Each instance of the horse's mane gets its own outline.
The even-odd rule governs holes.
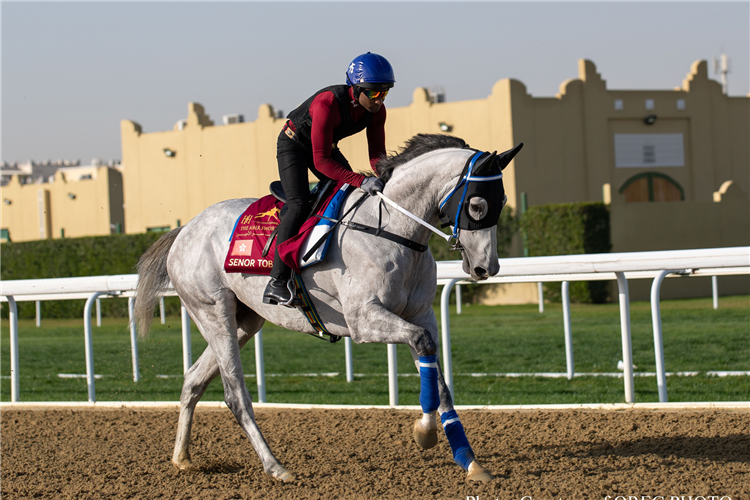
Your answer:
[[[383,181],[387,183],[391,176],[394,169],[428,152],[440,149],[451,148],[469,148],[468,144],[462,139],[452,136],[440,134],[417,134],[406,142],[405,146],[398,152],[393,152],[378,162],[376,167],[378,175]]]

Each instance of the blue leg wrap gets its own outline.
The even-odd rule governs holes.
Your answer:
[[[430,413],[438,409],[440,402],[438,386],[437,356],[419,356],[421,385],[420,396],[420,404],[424,413]]]
[[[442,414],[441,419],[445,433],[447,437],[453,453],[454,461],[465,470],[468,470],[469,466],[474,459],[474,453],[470,446],[462,425],[455,410],[451,410]]]

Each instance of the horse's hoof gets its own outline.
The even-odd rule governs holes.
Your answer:
[[[171,463],[174,467],[179,470],[186,470],[192,467],[193,467],[193,465],[192,461],[188,458],[177,461],[178,460],[172,459]]]
[[[271,475],[276,479],[286,483],[291,482],[295,480],[295,476],[292,473],[285,469],[281,470],[283,471],[276,472]]]
[[[413,428],[413,436],[417,444],[424,449],[430,449],[436,446],[438,442],[438,437],[437,428],[433,429],[427,429],[422,424],[422,420],[420,419],[415,421]]]
[[[467,480],[470,481],[487,482],[493,480],[494,476],[491,474],[474,460],[470,464],[468,469]]]

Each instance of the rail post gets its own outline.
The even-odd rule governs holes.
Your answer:
[[[544,311],[544,300],[543,283],[541,282],[537,282],[538,293],[539,309],[539,313],[543,313]]]
[[[263,338],[262,327],[254,336],[255,359],[256,365],[256,380],[258,391],[258,402],[262,403],[266,403],[266,391],[265,376],[264,363]]]
[[[572,381],[574,375],[574,364],[570,313],[570,297],[569,288],[570,282],[566,281],[562,281],[562,297],[563,307],[564,325],[565,347],[566,356],[567,378]]]
[[[101,307],[100,298],[96,298],[96,309],[97,327],[101,327]]]
[[[635,403],[632,346],[629,309],[629,294],[627,281],[623,272],[615,272],[617,280],[620,311],[621,336],[623,355],[623,363],[625,398],[626,403]]]
[[[398,406],[399,399],[398,390],[398,378],[397,355],[397,348],[396,344],[387,344],[388,371],[389,387],[389,406]]]
[[[450,316],[449,311],[449,298],[451,290],[455,284],[460,280],[458,279],[452,279],[444,285],[441,295],[441,324],[442,342],[443,358],[442,362],[445,381],[448,388],[455,401],[455,397],[453,389],[453,376],[452,369],[451,348],[450,329],[449,320]]]
[[[191,319],[183,303],[181,305],[182,334],[183,354],[183,363],[184,373],[186,373],[192,364],[191,328]]]
[[[718,283],[717,276],[715,275],[711,277],[712,281],[712,291],[713,305],[713,309],[718,309]]]
[[[17,305],[13,296],[7,296],[9,307],[10,337],[10,353],[11,375],[11,402],[19,402],[19,363],[18,340],[18,318]]]
[[[663,339],[660,310],[660,303],[659,296],[661,283],[667,275],[676,272],[673,270],[663,270],[653,279],[651,290],[651,305],[654,345],[657,383],[659,398],[659,402],[668,402],[666,377],[663,344]]]
[[[347,382],[353,382],[353,371],[352,348],[352,341],[351,337],[344,337],[345,355],[346,378]]]
[[[139,361],[139,357],[137,339],[136,323],[134,317],[134,309],[135,297],[129,297],[128,300],[129,324],[130,329],[131,351],[133,374],[133,378],[134,382],[140,382]]]
[[[84,326],[85,348],[86,370],[88,393],[88,401],[92,403],[96,401],[95,392],[95,377],[93,355],[93,349],[91,315],[93,306],[97,298],[105,292],[95,292],[86,300],[84,311]]]

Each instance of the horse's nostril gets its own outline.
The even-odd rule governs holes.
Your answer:
[[[488,271],[483,268],[479,267],[475,267],[474,270],[475,275],[480,276],[485,276],[489,273],[486,272]]]

